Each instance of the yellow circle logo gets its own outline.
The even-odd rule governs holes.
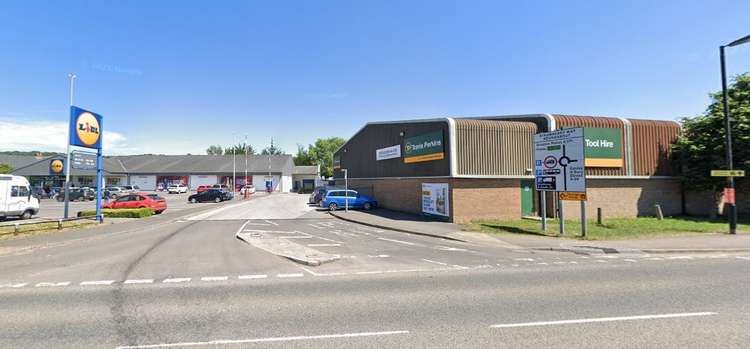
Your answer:
[[[50,165],[51,170],[55,173],[61,173],[63,170],[64,166],[62,160],[58,159],[55,159],[54,161],[53,159]]]
[[[76,124],[76,132],[79,139],[83,144],[90,146],[96,144],[99,139],[100,135],[100,126],[95,116],[89,112],[83,112],[77,117]]]

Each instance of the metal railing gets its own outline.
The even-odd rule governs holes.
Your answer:
[[[27,221],[12,222],[0,224],[0,228],[9,227],[14,227],[13,231],[5,232],[0,232],[0,235],[9,235],[7,234],[19,235],[21,226],[34,225],[42,224],[57,223],[57,229],[60,230],[63,228],[63,223],[72,221],[85,220],[97,220],[97,216],[87,216],[66,218],[48,219],[43,220]]]

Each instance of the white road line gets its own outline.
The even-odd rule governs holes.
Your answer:
[[[417,244],[405,241],[398,240],[385,238],[381,237],[378,237],[377,239],[385,241],[387,241],[404,244],[409,245],[415,245]]]
[[[279,224],[272,221],[268,220],[263,220],[266,222],[275,226],[279,226],[277,225]]]
[[[535,260],[532,258],[516,258],[513,260],[520,261],[527,261],[531,262]]]
[[[644,258],[644,260],[653,261],[663,261],[664,259],[660,257],[650,257],[648,258]]]
[[[744,256],[736,256],[737,259],[750,260],[750,257]]]
[[[359,272],[354,273],[360,275],[377,274],[381,274],[384,272],[382,271],[363,271]]]
[[[201,281],[224,281],[228,280],[228,276],[210,276],[206,277],[201,277]]]
[[[466,249],[453,247],[437,245],[433,248],[444,251],[469,251]]]
[[[561,325],[574,324],[589,323],[604,322],[621,321],[644,320],[670,318],[690,317],[715,315],[715,312],[697,312],[693,313],[677,313],[667,314],[645,315],[634,316],[612,317],[598,318],[576,319],[570,320],[548,321],[535,322],[517,323],[501,324],[491,325],[490,328],[506,328],[525,327],[538,326]]]
[[[262,279],[267,278],[267,275],[265,274],[257,274],[253,275],[242,275],[238,276],[238,279],[242,280],[251,279]]]
[[[313,247],[337,247],[342,245],[338,243],[320,243],[318,244],[309,244],[306,246]]]
[[[47,282],[40,282],[35,285],[35,287],[55,287],[66,286],[70,285],[70,282],[59,282],[55,283]]]
[[[426,259],[421,259],[426,262],[440,265],[445,266],[446,266],[449,264],[447,263],[442,262]]]
[[[694,258],[691,256],[673,256],[671,257],[667,257],[667,259],[672,260],[691,260]]]
[[[311,235],[314,236],[316,238],[326,241],[328,241],[334,243],[342,244],[343,243],[342,241],[338,241],[336,240],[330,239],[315,235]]]
[[[187,282],[191,281],[191,278],[169,278],[163,280],[163,283],[176,283]]]
[[[635,263],[639,262],[638,261],[634,259],[623,259],[623,261]]]
[[[123,284],[149,284],[154,282],[154,280],[152,279],[128,279],[123,282]]]
[[[308,235],[306,236],[281,236],[278,238],[287,239],[309,239],[313,237]]]
[[[302,277],[305,275],[302,273],[287,273],[285,274],[277,274],[277,277],[280,278],[285,278],[298,277]]]
[[[84,281],[79,284],[81,286],[85,286],[104,285],[110,285],[116,281],[114,280],[99,280],[97,281]]]
[[[390,256],[391,255],[384,254],[380,254],[378,255],[368,255],[369,258],[389,258]]]
[[[20,288],[25,286],[29,284],[27,283],[21,283],[17,284],[13,284],[9,286],[12,288]]]
[[[177,347],[200,346],[212,346],[234,344],[272,342],[295,341],[304,340],[325,339],[348,338],[356,337],[379,336],[403,334],[408,334],[410,331],[382,331],[380,332],[367,332],[353,333],[335,334],[323,335],[301,336],[277,337],[258,338],[252,339],[226,340],[216,340],[200,342],[163,343],[162,344],[124,346],[118,346],[117,349],[139,349],[156,348]]]

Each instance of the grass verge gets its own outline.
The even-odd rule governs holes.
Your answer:
[[[102,213],[104,217],[113,218],[142,218],[151,216],[154,214],[152,210],[148,208],[141,208],[137,209],[103,209]],[[96,210],[89,210],[85,211],[78,211],[78,217],[87,216],[96,216]]]
[[[35,224],[19,225],[19,233],[15,235],[15,228],[13,224],[0,226],[0,239],[6,239],[21,235],[42,233],[58,231],[58,222],[53,222],[51,223],[43,223]],[[97,222],[93,220],[77,220],[75,221],[71,221],[63,222],[62,229],[79,228],[97,224]]]
[[[650,217],[640,217],[638,218],[616,218],[606,219],[601,226],[594,221],[588,221],[587,234],[587,240],[608,240],[655,237],[660,236],[673,236],[689,234],[714,233],[728,232],[728,225],[726,221],[691,217],[670,217],[660,220]],[[465,227],[469,230],[490,233],[526,234],[544,236],[558,236],[558,224],[556,220],[549,219],[547,232],[541,231],[541,222],[536,220],[522,219],[515,220],[480,220],[474,221]],[[580,220],[565,220],[565,227],[566,233],[563,237],[582,239]],[[745,221],[738,225],[738,231],[750,231],[750,221]]]

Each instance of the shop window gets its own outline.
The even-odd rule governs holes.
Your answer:
[[[94,181],[93,182],[93,178],[89,177],[80,177],[79,176],[78,181],[79,186],[83,187],[86,186],[92,186]]]

